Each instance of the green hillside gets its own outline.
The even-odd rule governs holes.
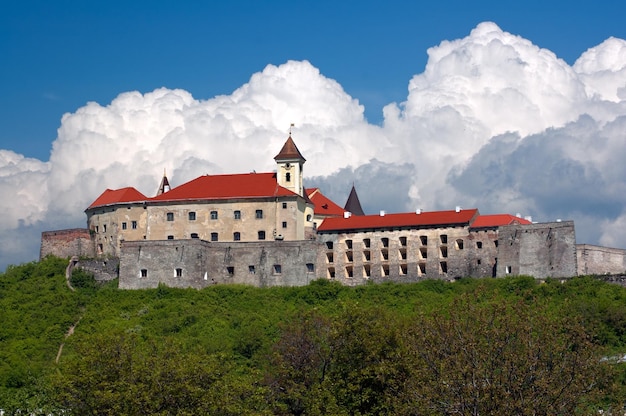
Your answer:
[[[107,415],[159,414],[163,415],[320,414],[546,414],[594,414],[598,409],[624,405],[624,365],[607,358],[626,353],[626,289],[587,278],[575,278],[565,283],[550,281],[540,284],[530,277],[499,279],[463,279],[454,283],[427,281],[415,284],[366,285],[352,288],[321,280],[300,288],[260,288],[218,285],[201,290],[160,287],[152,290],[119,291],[115,281],[100,287],[84,272],[73,273],[74,292],[65,283],[66,259],[48,258],[41,262],[9,267],[0,277],[0,406],[9,415],[20,409],[47,414]]]

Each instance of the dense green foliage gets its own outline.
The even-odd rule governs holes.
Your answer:
[[[507,414],[569,414],[576,408],[580,413],[625,402],[622,366],[600,358],[626,353],[626,289],[589,278],[575,278],[565,283],[551,281],[541,284],[530,277],[499,279],[462,279],[454,283],[433,280],[414,284],[388,284],[347,287],[324,280],[300,288],[261,288],[217,285],[201,290],[160,287],[150,290],[120,291],[114,282],[99,287],[87,273],[74,272],[71,291],[65,280],[66,260],[48,258],[41,262],[9,267],[0,277],[0,406],[9,414],[19,409],[51,414],[63,408],[79,415],[194,414],[501,414],[503,408]]]

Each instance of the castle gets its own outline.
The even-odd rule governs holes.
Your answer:
[[[448,211],[364,214],[354,186],[343,209],[316,188],[304,188],[303,168],[306,161],[290,135],[275,158],[276,172],[220,175],[204,175],[171,189],[165,173],[154,197],[147,197],[133,187],[105,191],[86,209],[87,229],[49,231],[42,234],[41,257],[52,254],[64,257],[77,255],[102,259],[119,259],[119,287],[129,289],[152,288],[161,283],[174,287],[190,287],[199,288],[218,283],[238,283],[258,286],[303,285],[317,278],[333,279],[348,285],[358,285],[370,281],[415,281],[423,279],[455,279],[461,277],[496,277],[525,274],[541,279],[597,273],[622,273],[626,270],[624,250],[576,244],[573,221],[538,223],[509,214],[481,215],[477,209],[456,208]]]

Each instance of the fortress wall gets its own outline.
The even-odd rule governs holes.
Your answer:
[[[94,257],[95,253],[93,242],[88,229],[65,229],[67,230],[46,231],[42,232],[40,252],[40,260],[48,255],[52,255],[63,258],[78,256]]]
[[[529,275],[539,279],[550,277],[569,277],[577,275],[575,234],[573,221],[543,223],[528,225],[512,225],[499,227],[497,271],[497,276],[501,277],[509,275]]]
[[[120,274],[119,287],[125,289],[155,288],[160,283],[173,287],[188,287],[199,288],[222,283],[254,285],[258,287],[271,286],[297,286],[304,285],[319,277],[316,267],[318,252],[318,243],[314,241],[291,241],[247,242],[240,243],[228,242],[209,242],[198,239],[179,240],[139,241],[122,242],[122,254],[120,260]]]
[[[587,275],[594,274],[598,275],[605,274],[624,274],[626,271],[626,250],[622,249],[597,246],[585,244],[580,244],[576,246],[578,269],[578,275]]]

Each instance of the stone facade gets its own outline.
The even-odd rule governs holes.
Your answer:
[[[271,286],[298,286],[305,285],[320,276],[317,270],[319,243],[312,241],[224,242],[210,242],[198,239],[186,240],[132,241],[122,242],[122,255],[120,259],[120,288],[127,289],[155,288],[161,283],[171,287],[187,287],[200,288],[216,284],[246,284],[260,287]]]
[[[626,273],[626,249],[611,248],[585,244],[580,244],[576,246],[578,270],[578,275],[593,275],[616,274],[622,274]]]
[[[527,225],[514,225],[500,227],[498,231],[498,244],[497,277],[509,275],[529,275],[539,279],[551,277],[569,277],[577,275],[577,262],[574,224],[572,220],[563,222],[543,223]]]
[[[74,256],[95,257],[94,243],[88,229],[71,229],[42,232],[40,251],[40,260],[49,255],[51,255],[63,258],[68,258]]]

